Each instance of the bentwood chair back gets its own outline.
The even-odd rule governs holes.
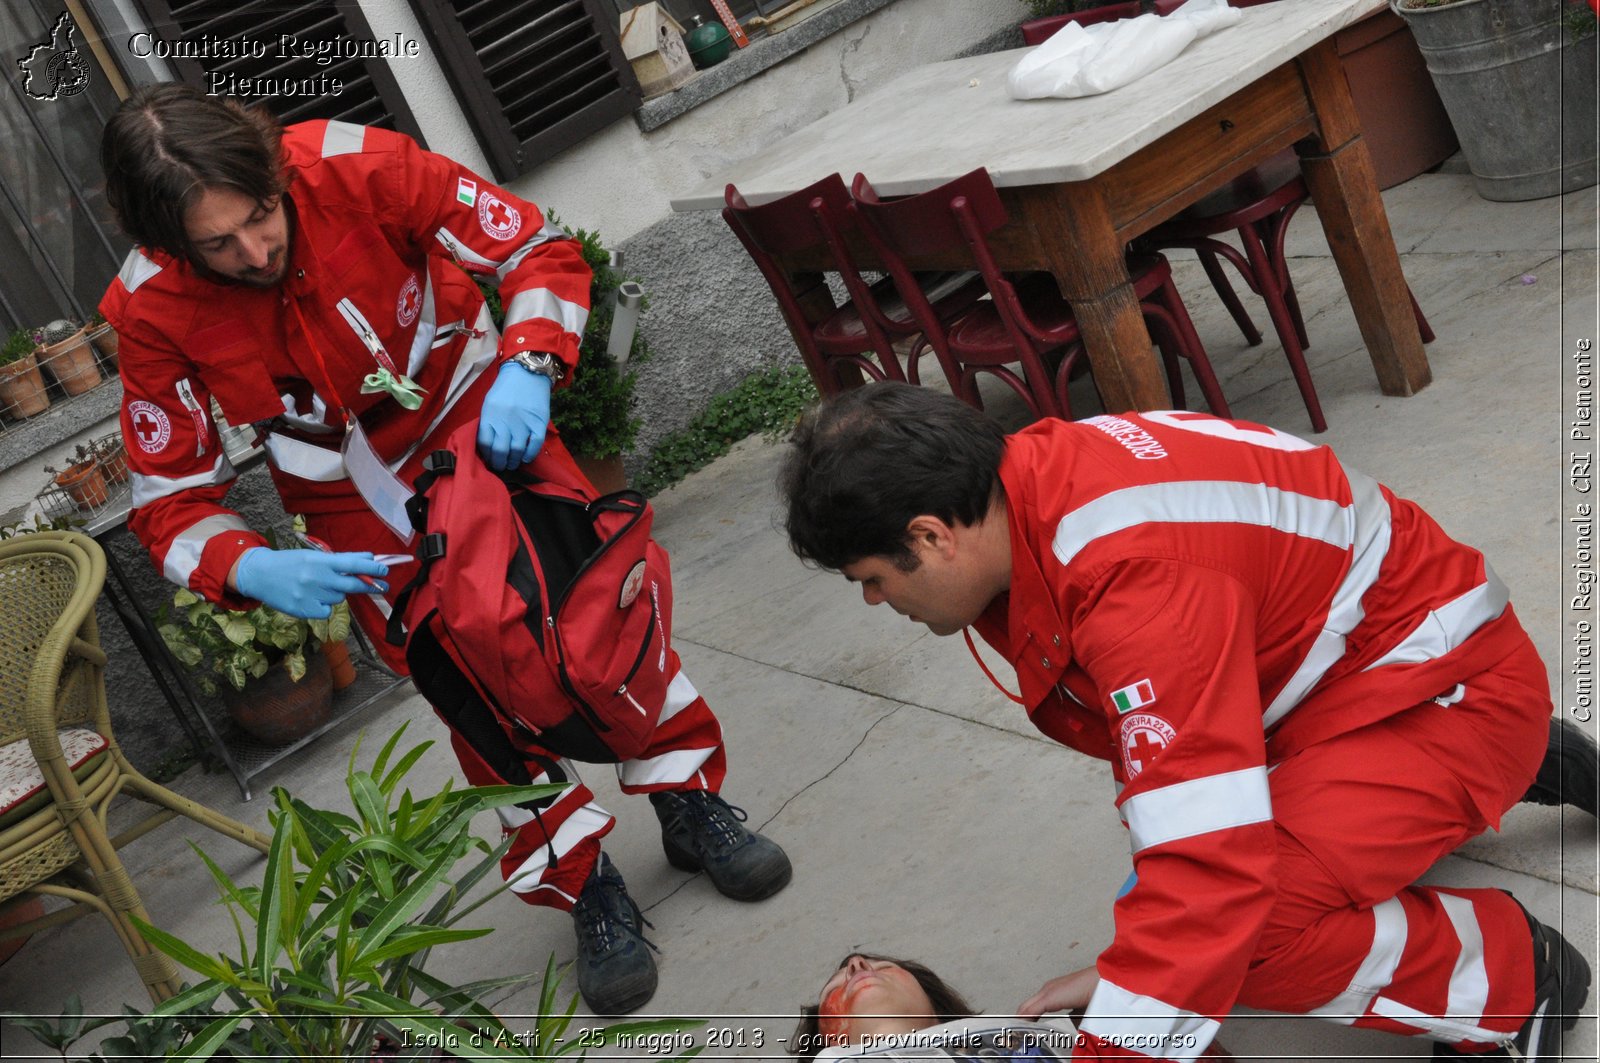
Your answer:
[[[1147,249],[1186,248],[1195,250],[1212,286],[1251,347],[1260,344],[1262,337],[1222,269],[1221,260],[1227,260],[1265,304],[1316,433],[1327,427],[1304,353],[1310,343],[1284,251],[1288,223],[1310,196],[1295,151],[1286,148],[1146,234],[1138,243]],[[1423,342],[1432,342],[1435,336],[1415,297],[1407,290]],[[1182,0],[1154,0],[1155,13],[1165,15],[1182,5]],[[1228,0],[1231,7],[1252,7],[1277,0]],[[1237,233],[1243,252],[1216,237],[1229,233]]]
[[[976,378],[987,373],[1011,388],[1037,416],[1071,417],[1067,383],[1088,368],[1076,321],[1049,274],[1007,274],[997,264],[989,237],[1010,218],[986,170],[981,168],[927,192],[893,201],[880,198],[864,174],[854,178],[852,193],[867,236],[940,355],[954,395],[982,409]],[[1131,261],[1129,268],[1145,319],[1161,350],[1175,404],[1184,405],[1179,358],[1189,360],[1212,412],[1229,417],[1228,407],[1187,314],[1172,285],[1166,261],[1158,255]],[[921,258],[947,259],[959,250],[974,263],[991,297],[947,325],[936,318],[908,263]]]
[[[94,608],[106,575],[106,560],[97,542],[73,532],[38,532],[0,542],[0,905],[19,904],[30,894],[62,899],[68,906],[0,931],[0,937],[17,937],[94,912],[106,918],[156,1003],[178,992],[178,975],[172,963],[147,942],[131,919],[151,920],[117,850],[178,814],[265,853],[269,838],[145,778],[123,755],[111,727],[104,683],[106,655],[99,645]],[[123,792],[156,806],[158,811],[113,837],[106,821],[112,800]]]

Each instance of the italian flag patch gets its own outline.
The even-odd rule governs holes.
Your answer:
[[[1121,715],[1152,703],[1156,697],[1151,680],[1145,679],[1134,684],[1112,692],[1111,697],[1114,706]]]
[[[477,194],[477,187],[476,182],[466,178],[459,178],[456,198],[460,203],[470,206],[474,204]]]

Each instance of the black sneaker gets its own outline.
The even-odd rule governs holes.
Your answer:
[[[1570,804],[1594,816],[1600,799],[1600,749],[1589,735],[1566,719],[1552,717],[1549,727],[1549,744],[1535,779],[1522,801],[1555,806]]]
[[[780,846],[760,834],[747,830],[742,824],[748,815],[741,809],[729,805],[720,796],[702,791],[651,793],[650,799],[662,826],[663,847],[671,865],[682,870],[704,870],[720,893],[738,900],[751,901],[767,898],[787,885],[793,876],[790,861]]]
[[[1561,1034],[1576,1027],[1587,998],[1591,976],[1590,966],[1579,951],[1556,930],[1543,924],[1524,912],[1530,926],[1534,956],[1534,1011],[1511,1041],[1489,1052],[1470,1056],[1444,1044],[1434,1045],[1434,1056],[1486,1059],[1509,1058],[1538,1063],[1561,1060]]]
[[[652,952],[656,948],[642,935],[642,926],[651,926],[627,891],[622,877],[602,851],[572,910],[578,945],[576,965],[578,988],[586,1004],[596,1015],[617,1015],[631,1012],[648,1002],[657,988],[658,974]]]

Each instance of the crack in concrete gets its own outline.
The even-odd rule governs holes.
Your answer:
[[[846,69],[846,61],[851,54],[857,52],[871,31],[871,24],[869,23],[863,27],[859,36],[846,40],[841,50],[839,62],[841,80],[847,93],[847,103],[853,102],[859,87],[863,81],[852,78]]]

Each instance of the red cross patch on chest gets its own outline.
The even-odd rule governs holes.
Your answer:
[[[1150,713],[1136,713],[1123,717],[1120,724],[1120,741],[1123,763],[1127,778],[1131,780],[1154,762],[1157,757],[1176,737],[1174,728],[1162,718]]]
[[[409,327],[416,319],[421,308],[422,294],[417,275],[412,272],[403,285],[397,301],[396,313],[397,323],[402,327]]]

